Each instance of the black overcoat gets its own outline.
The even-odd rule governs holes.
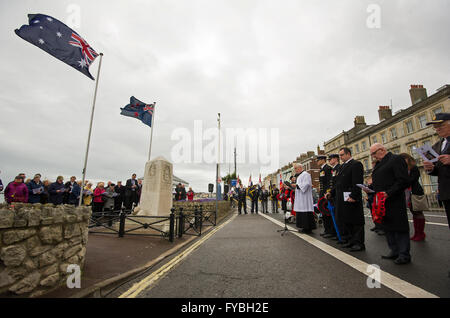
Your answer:
[[[446,165],[442,164],[443,163],[439,161],[434,163],[434,169],[430,174],[434,176],[438,176],[438,185],[440,200],[450,200],[450,165]],[[447,147],[447,151],[441,151],[442,145],[444,139],[442,139],[432,147],[439,155],[450,154],[450,147]]]
[[[388,152],[383,159],[376,164],[372,172],[373,190],[376,192],[386,192],[388,196],[385,203],[386,214],[382,222],[383,227],[386,231],[397,232],[409,232],[409,225],[406,206],[405,195],[405,190],[409,185],[408,167],[404,159],[398,155]]]
[[[361,225],[365,224],[363,208],[361,188],[355,185],[358,184],[363,184],[363,179],[364,169],[362,163],[353,159],[342,165],[334,180],[333,189],[331,190],[331,194],[338,210],[339,218],[342,222],[357,225]],[[344,201],[344,192],[351,192],[350,197],[357,201],[353,203]]]

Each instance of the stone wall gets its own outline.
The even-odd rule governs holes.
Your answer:
[[[73,273],[67,273],[68,264],[78,264],[82,270],[84,264],[88,234],[88,224],[91,212],[91,207],[76,207],[69,205],[33,204],[15,203],[14,205],[0,204],[0,296],[38,297],[59,287],[66,284],[67,276]]]
[[[185,210],[193,211],[196,206],[202,205],[204,211],[215,211],[216,205],[216,201],[206,201],[202,202],[190,201],[174,201],[173,206],[175,209],[175,213],[179,213],[179,209],[181,206]],[[218,222],[232,212],[230,206],[230,201],[218,201],[218,205],[217,220]]]

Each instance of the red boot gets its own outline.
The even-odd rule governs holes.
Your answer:
[[[418,222],[417,227],[417,234],[414,241],[424,241],[426,236],[424,232],[425,223],[425,219],[424,218],[422,219],[417,219]]]
[[[420,221],[421,220],[413,216],[414,233],[414,235],[409,239],[415,241],[416,241],[418,233],[418,224]]]

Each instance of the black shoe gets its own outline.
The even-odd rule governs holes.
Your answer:
[[[399,257],[393,261],[395,262],[393,263],[400,265],[407,264],[411,262],[410,258],[400,257]]]
[[[352,243],[348,243],[342,246],[344,248],[352,248],[354,244]]]
[[[325,238],[330,238],[334,236],[331,234],[326,234],[322,236]]]
[[[381,236],[386,234],[385,233],[383,230],[379,230],[378,232],[377,230],[377,234]]]
[[[334,236],[329,239],[331,239],[337,241],[340,239],[336,236]],[[343,240],[346,241],[347,243],[347,240]]]
[[[342,245],[346,244],[349,242],[346,240],[341,240],[343,241],[338,241],[337,244]]]
[[[391,253],[388,255],[382,255],[381,258],[384,259],[397,259],[398,257],[398,255]]]
[[[375,227],[371,228],[370,231],[376,231],[377,229],[376,225]]]
[[[364,251],[365,250],[365,246],[355,245],[354,246],[350,248],[350,252]]]

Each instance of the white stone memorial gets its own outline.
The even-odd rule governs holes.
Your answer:
[[[136,215],[145,216],[167,216],[171,213],[170,209],[173,207],[172,191],[173,165],[164,158],[160,156],[146,163],[143,183],[138,214]]]

